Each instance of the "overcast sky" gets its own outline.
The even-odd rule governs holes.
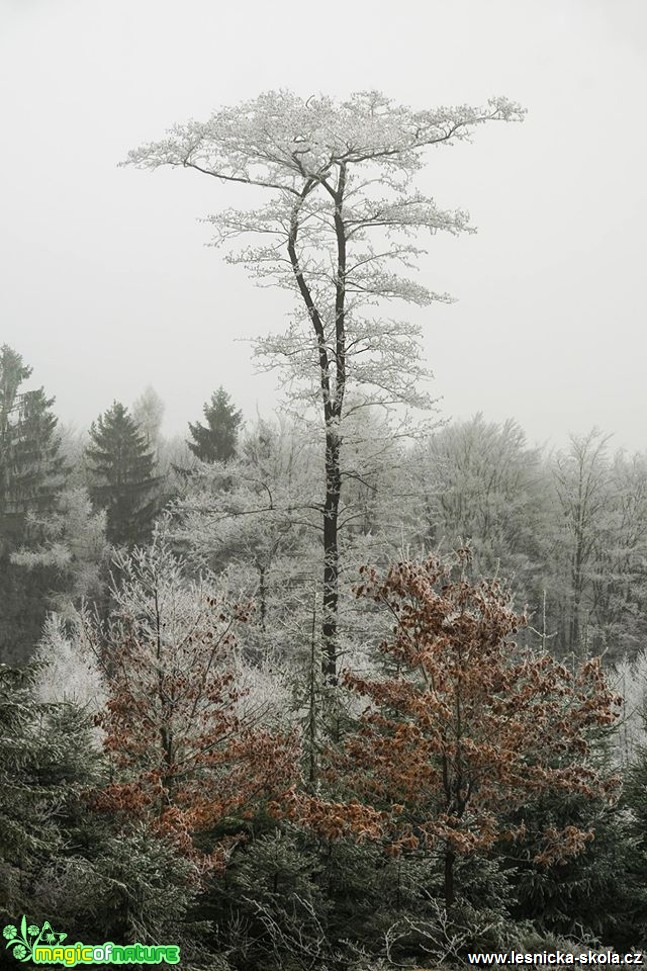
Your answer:
[[[481,409],[490,421],[516,417],[532,441],[564,442],[567,434],[601,426],[619,447],[647,449],[645,230],[647,219],[645,93],[647,89],[647,4],[640,0],[401,0],[391,4],[354,0],[271,4],[260,0],[223,4],[204,0],[0,0],[0,86],[3,119],[0,158],[0,342],[13,346],[34,369],[33,381],[55,397],[60,419],[84,427],[117,398],[128,405],[150,384],[166,402],[165,432],[183,432],[215,388],[223,384],[248,417],[270,411],[278,399],[276,375],[254,375],[249,345],[235,341],[283,328],[286,298],[254,287],[242,268],[226,265],[219,251],[205,247],[210,230],[196,219],[225,206],[246,204],[245,191],[187,171],[146,172],[116,166],[131,147],[162,136],[168,126],[273,88],[343,96],[373,87],[412,107],[484,102],[489,96],[506,95],[529,109],[524,125],[491,124],[477,131],[473,143],[431,153],[421,185],[443,207],[468,209],[479,234],[458,239],[434,237],[420,279],[435,291],[450,291],[459,302],[414,311],[425,327],[425,346],[444,416],[464,418]]]

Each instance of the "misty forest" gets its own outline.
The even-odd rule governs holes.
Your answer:
[[[258,338],[251,351],[259,368],[275,371],[284,404],[268,414],[244,415],[216,358],[202,409],[179,437],[161,433],[165,402],[151,385],[133,401],[108,400],[89,428],[73,430],[58,419],[55,399],[19,345],[0,348],[0,914],[5,922],[50,921],[72,941],[180,944],[183,968],[219,971],[370,971],[463,964],[470,952],[611,949],[621,954],[647,944],[647,753],[643,714],[647,635],[647,454],[616,450],[605,430],[572,435],[566,448],[532,446],[516,420],[448,420],[434,394],[427,356],[406,310],[453,300],[420,259],[440,233],[473,233],[470,216],[421,193],[415,178],[439,151],[478,153],[480,129],[524,122],[524,107],[502,97],[474,106],[413,110],[374,92],[304,99],[283,90],[218,110],[206,121],[175,125],[162,140],[133,149],[123,164],[143,171],[171,166],[205,185],[205,209],[229,183],[241,208],[222,208],[205,220],[214,259],[244,265],[253,284],[286,290],[294,308],[284,328]],[[192,350],[178,345],[178,362],[190,368]]]

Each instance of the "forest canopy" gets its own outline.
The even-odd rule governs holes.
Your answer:
[[[133,403],[113,399],[80,436],[59,425],[55,398],[31,384],[32,368],[7,344],[0,351],[0,908],[6,927],[4,948],[22,960],[31,928],[56,918],[70,940],[179,945],[187,971],[347,971],[462,964],[473,951],[578,952],[585,946],[628,952],[647,943],[644,687],[647,626],[647,455],[613,451],[610,438],[596,428],[557,451],[530,445],[516,420],[436,421],[418,325],[386,315],[392,303],[429,307],[452,298],[420,276],[421,237],[474,232],[466,211],[443,209],[414,182],[433,151],[455,143],[462,151],[486,123],[523,121],[525,111],[509,99],[416,112],[372,91],[343,100],[273,92],[175,128],[163,139],[130,152],[128,163],[146,169],[170,166],[267,192],[261,209],[226,209],[208,219],[221,245],[243,236],[253,241],[226,256],[295,298],[287,332],[258,338],[255,355],[282,372],[288,404],[279,415],[245,416],[218,369],[183,437],[163,432],[164,401],[149,385]]]

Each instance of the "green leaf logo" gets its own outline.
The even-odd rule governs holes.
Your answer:
[[[35,924],[27,924],[27,918],[23,915],[19,928],[12,924],[6,925],[2,931],[2,935],[6,941],[5,948],[9,948],[14,958],[22,963],[31,959],[34,947],[41,944],[47,944],[53,946],[57,946],[67,938],[67,934],[55,932],[48,921],[43,922],[42,928]]]
[[[55,932],[49,922],[45,921],[33,946],[44,944],[51,946],[59,946],[67,937],[67,933]]]

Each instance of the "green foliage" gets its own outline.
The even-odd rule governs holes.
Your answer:
[[[34,890],[34,898],[41,910],[54,912],[72,937],[75,932],[84,940],[153,943],[169,942],[186,944],[209,929],[204,923],[192,921],[188,915],[199,893],[197,874],[194,866],[180,855],[171,844],[150,834],[144,826],[135,827],[131,832],[120,832],[110,823],[82,810],[74,828],[76,852],[58,855],[41,874]]]
[[[110,550],[106,537],[106,516],[104,511],[94,512],[87,489],[76,485],[61,492],[54,508],[44,515],[29,514],[26,523],[26,544],[11,555],[12,562],[28,571],[49,570],[53,575],[53,588],[48,599],[52,606],[65,613],[73,603],[78,606],[85,599],[99,596],[103,586]]]
[[[25,515],[28,511],[47,508],[59,486],[63,462],[59,453],[60,441],[56,433],[57,420],[50,411],[54,399],[46,397],[43,389],[20,391],[21,386],[31,375],[32,369],[24,364],[21,356],[5,344],[0,349],[0,539],[3,546],[20,536]]]
[[[583,932],[592,938],[625,950],[636,944],[638,927],[646,925],[647,903],[644,876],[641,872],[639,843],[633,818],[623,801],[610,805],[583,799],[576,794],[559,794],[552,792],[529,804],[515,818],[515,822],[523,822],[527,835],[509,850],[508,860],[514,861],[509,876],[515,899],[512,911],[517,919],[533,919],[544,932],[577,937]],[[538,829],[549,825],[564,827],[570,825],[593,830],[594,837],[577,856],[548,866],[532,860],[537,848]]]
[[[242,412],[235,409],[229,394],[221,387],[212,394],[209,402],[205,403],[203,410],[207,425],[188,423],[192,441],[187,442],[189,448],[200,460],[210,463],[218,461],[226,462],[236,456],[239,429],[242,419]]]
[[[504,939],[504,929],[511,925],[505,903],[510,893],[506,878],[495,861],[471,868],[471,874],[460,873],[472,901],[464,897],[450,919],[437,899],[442,895],[443,867],[441,856],[421,852],[407,857],[394,857],[375,844],[359,844],[350,839],[328,842],[289,827],[265,834],[239,847],[226,872],[214,880],[202,907],[217,928],[216,945],[238,969],[284,968],[289,955],[293,968],[372,968],[387,948],[393,960],[423,959],[432,934],[437,938],[439,957],[452,938],[451,928],[460,925],[463,945],[470,941],[493,943]]]
[[[56,431],[57,420],[50,411],[54,399],[46,397],[43,389],[23,391],[21,385],[31,377],[32,369],[23,363],[22,356],[4,344],[0,349],[0,658],[9,663],[21,663],[28,657],[37,639],[46,611],[45,598],[53,578],[53,571],[43,568],[27,576],[11,562],[11,554],[24,539],[26,520],[29,514],[46,514],[52,509],[64,475],[63,460],[59,453],[60,441]]]
[[[116,402],[91,425],[90,434],[91,443],[86,450],[90,473],[90,490],[94,503],[107,511],[107,537],[113,544],[130,546],[146,541],[150,536],[157,507],[156,495],[159,479],[154,475],[155,459],[136,423],[122,403]]]
[[[625,874],[619,873],[620,880],[624,876],[627,886],[627,892],[633,892],[633,904],[627,917],[633,916],[633,941],[643,946],[647,945],[647,748],[640,746],[637,751],[634,761],[627,771],[623,803],[626,814],[623,819],[626,854],[626,860],[622,862],[626,868]]]
[[[620,949],[632,947],[637,941],[637,931],[640,924],[644,926],[647,903],[643,880],[637,878],[634,854],[636,845],[628,829],[626,819],[599,820],[596,826],[596,839],[581,855],[566,863],[546,868],[531,866],[521,869],[515,887],[518,903],[515,913],[535,920],[543,930],[568,936],[584,931],[597,939]]]
[[[40,636],[41,629],[47,614],[49,593],[55,581],[54,569],[43,566],[36,567],[27,574],[20,566],[13,563],[9,555],[4,556],[0,555],[0,658],[5,664],[20,665],[28,661]]]
[[[50,843],[51,836],[47,813],[43,811],[41,795],[36,786],[37,769],[42,755],[42,738],[33,733],[37,723],[38,710],[30,704],[30,674],[3,665],[0,669],[0,829],[3,837],[0,846],[0,867],[3,878],[0,882],[5,894],[0,893],[0,906],[7,909],[12,903],[12,891],[17,892],[12,882],[17,873],[30,864]]]
[[[216,940],[218,948],[225,950],[236,967],[256,967],[279,966],[281,952],[289,951],[302,958],[310,951],[323,960],[329,948],[327,932],[327,901],[315,878],[319,870],[316,849],[297,833],[276,831],[266,834],[239,849],[226,873],[214,879],[208,898],[210,913],[217,928]]]
[[[66,801],[73,799],[79,785],[91,775],[93,758],[87,719],[81,711],[69,705],[39,703],[34,700],[33,685],[37,672],[32,668],[21,670],[1,665],[0,670],[0,833],[0,912],[16,913],[27,906],[31,899],[30,889],[34,873],[61,850],[64,843],[62,828]]]
[[[391,925],[404,915],[414,918],[424,913],[441,884],[441,871],[437,857],[420,854],[407,858],[388,856],[380,847],[370,843],[358,844],[350,840],[343,840],[336,844],[329,844],[322,855],[323,871],[321,878],[331,902],[331,927],[337,940],[352,939],[356,945],[375,952]]]
[[[124,833],[89,809],[84,794],[88,787],[102,784],[102,761],[92,742],[91,727],[85,712],[71,704],[47,704],[35,702],[33,692],[38,670],[17,670],[1,666],[0,675],[0,915],[13,919],[22,911],[37,919],[56,917],[69,935],[77,934],[75,939],[156,942],[191,939],[205,928],[187,921],[187,915],[199,892],[199,881],[194,865],[184,860],[168,842],[154,838],[141,826]]]

